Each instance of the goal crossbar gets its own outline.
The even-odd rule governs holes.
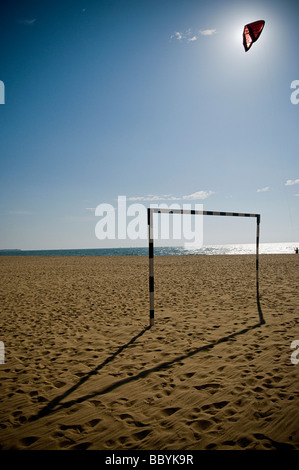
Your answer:
[[[264,323],[259,301],[259,237],[261,214],[244,213],[234,212],[210,211],[178,209],[148,208],[148,222],[149,244],[149,291],[150,313],[150,327],[154,325],[154,247],[153,224],[153,217],[154,213],[167,214],[196,215],[221,216],[243,217],[256,218],[256,289],[258,309],[260,317],[260,322]]]

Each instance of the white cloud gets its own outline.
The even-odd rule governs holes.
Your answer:
[[[150,195],[142,196],[138,196],[128,197],[127,200],[132,201],[157,201],[166,200],[170,201],[175,200],[181,200],[181,198],[179,197],[174,196],[170,194],[159,196],[161,195],[156,195],[148,194]]]
[[[164,200],[166,199],[161,196],[153,195],[149,195],[145,196],[136,196],[128,197],[127,200],[132,201],[151,201]]]
[[[297,180],[287,180],[285,184],[287,186],[293,185],[295,184],[299,184],[299,179],[295,179]]]
[[[200,35],[205,36],[210,36],[214,34],[216,34],[216,29],[212,29],[200,30],[196,35],[192,32],[191,28],[190,28],[185,31],[177,31],[173,33],[170,37],[170,39],[175,39],[179,41],[194,42],[198,40]]]
[[[214,34],[216,34],[216,29],[207,29],[205,30],[201,30],[200,33],[201,35],[206,36],[210,36]]]
[[[91,215],[67,215],[63,218],[68,221],[79,222],[85,222],[94,221],[94,216],[91,217]]]
[[[202,190],[189,195],[183,196],[183,199],[186,200],[198,200],[198,199],[202,200],[207,198],[213,194],[214,194],[214,192],[210,190],[206,191],[207,190]]]
[[[38,20],[35,18],[31,18],[33,19],[20,19],[19,22],[20,24],[27,25],[32,25]]]
[[[191,28],[190,28],[185,31],[177,31],[173,33],[170,37],[170,39],[175,39],[179,41],[191,42],[195,42],[199,39],[200,35],[205,36],[210,36],[216,33],[216,29],[210,29],[202,30],[195,34],[192,32]]]
[[[128,197],[127,200],[130,201],[153,201],[151,202],[158,201],[170,201],[191,200],[199,200],[205,199],[214,194],[214,192],[209,190],[208,191],[202,190],[189,195],[180,196],[176,196],[171,194],[161,195],[154,195],[150,194],[145,196],[136,196]]]
[[[268,186],[260,189],[257,189],[257,192],[264,192],[269,191],[270,187]]]
[[[14,210],[12,211],[8,211],[9,214],[14,215],[18,215],[22,216],[25,215],[32,215],[34,214],[30,211],[22,210]]]
[[[170,39],[174,39],[181,40],[183,37],[183,33],[179,32],[175,32],[174,34],[170,36]]]

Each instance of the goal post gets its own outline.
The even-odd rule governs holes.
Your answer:
[[[231,212],[209,211],[197,210],[152,208],[148,208],[148,227],[149,249],[149,304],[150,327],[154,325],[154,236],[153,215],[154,213],[165,214],[197,215],[220,216],[245,217],[256,218],[256,293],[258,310],[261,324],[265,323],[263,317],[260,306],[259,297],[259,238],[261,214],[241,213]]]

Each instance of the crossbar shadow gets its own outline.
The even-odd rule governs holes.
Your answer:
[[[122,346],[113,354],[103,362],[79,380],[79,382],[74,385],[60,395],[56,397],[40,410],[37,415],[30,417],[31,422],[63,409],[68,408],[75,404],[79,404],[83,402],[108,393],[128,383],[142,379],[153,373],[166,369],[178,363],[199,353],[199,352],[211,349],[220,344],[228,341],[228,340],[244,334],[254,329],[259,327],[265,323],[262,317],[263,321],[226,336],[206,345],[194,349],[171,360],[159,364],[151,368],[144,370],[133,376],[127,377],[116,382],[98,391],[87,394],[75,399],[64,402],[62,401],[86,382],[91,377],[98,373],[103,367],[115,359],[118,355],[150,329],[150,325],[142,330],[128,342]]]

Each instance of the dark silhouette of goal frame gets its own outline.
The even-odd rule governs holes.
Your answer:
[[[171,209],[148,208],[148,223],[149,245],[149,299],[150,307],[149,311],[150,323],[151,328],[154,324],[154,248],[153,225],[153,213],[166,214],[178,214],[218,216],[226,216],[239,217],[256,218],[256,296],[258,309],[260,320],[260,324],[265,324],[260,306],[259,295],[259,243],[260,225],[261,215],[257,214],[233,212],[204,211],[200,210]]]

